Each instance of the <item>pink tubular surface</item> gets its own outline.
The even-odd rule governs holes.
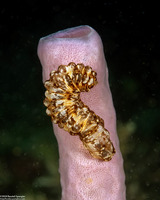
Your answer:
[[[55,134],[58,141],[60,160],[60,167],[59,169],[61,177],[62,195],[62,200],[126,200],[125,191],[125,177],[123,167],[123,161],[119,147],[119,142],[116,131],[116,117],[108,82],[108,72],[103,50],[103,46],[100,37],[94,29],[88,26],[79,26],[76,27],[57,32],[41,39],[38,46],[38,53],[43,69],[43,81],[49,79],[49,75],[52,70],[57,70],[59,65],[67,65],[71,62],[80,63],[91,66],[93,70],[97,72],[97,76],[98,84],[95,86],[88,92],[81,93],[81,100],[92,110],[104,120],[106,129],[109,130],[111,139],[115,147],[116,152],[111,161],[107,162],[93,158],[84,147],[78,136],[72,136],[68,133],[54,124],[53,125]]]

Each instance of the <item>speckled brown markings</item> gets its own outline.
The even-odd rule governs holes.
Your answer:
[[[115,149],[110,139],[109,132],[104,127],[104,123],[103,119],[90,110],[88,106],[83,103],[80,98],[80,92],[88,92],[93,86],[97,84],[96,73],[91,67],[80,64],[76,64],[72,62],[67,65],[60,65],[57,71],[52,71],[50,74],[50,79],[45,82],[45,88],[46,88],[44,104],[47,108],[46,112],[51,118],[54,123],[58,124],[58,126],[68,132],[72,135],[79,135],[80,138],[84,145],[89,151],[91,155],[95,158],[107,161],[111,160],[115,153]]]

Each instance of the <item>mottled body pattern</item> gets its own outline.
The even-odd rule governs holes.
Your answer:
[[[54,123],[58,124],[58,126],[68,132],[72,135],[78,135],[86,148],[89,150],[90,154],[94,157],[105,161],[109,161],[115,153],[114,147],[110,139],[110,135],[108,131],[104,127],[104,123],[103,119],[90,110],[88,106],[83,103],[80,98],[80,92],[88,92],[93,86],[97,84],[96,73],[91,67],[80,64],[76,64],[72,62],[67,65],[60,65],[57,71],[52,71],[50,74],[50,79],[45,82],[45,88],[46,88],[44,104],[47,108],[46,112],[51,118]]]

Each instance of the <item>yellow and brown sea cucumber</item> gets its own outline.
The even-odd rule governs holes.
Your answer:
[[[88,92],[93,86],[97,84],[96,72],[92,70],[92,68],[81,63],[77,64],[72,62],[67,65],[60,65],[57,71],[52,71],[50,74],[50,79],[45,82],[45,88],[46,88],[44,104],[47,108],[46,112],[51,118],[54,123],[58,124],[58,126],[68,132],[72,135],[78,135],[85,146],[93,157],[99,159],[106,161],[110,161],[115,153],[115,149],[110,139],[110,135],[108,130],[104,128],[104,120],[97,115],[86,105],[81,101],[80,96],[80,92]]]

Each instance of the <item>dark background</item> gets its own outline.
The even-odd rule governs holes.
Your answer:
[[[28,1],[18,1],[1,3],[0,10],[0,124],[0,195],[4,194],[9,195],[25,195],[27,200],[59,200],[61,196],[61,192],[58,169],[58,148],[49,118],[45,115],[45,107],[43,106],[44,90],[41,74],[41,66],[37,56],[37,47],[39,39],[44,36],[63,29],[75,26],[88,24],[93,27],[101,36],[104,46],[105,54],[109,70],[109,78],[113,99],[117,114],[117,125],[121,148],[124,159],[124,165],[126,176],[127,196],[127,200],[158,200],[160,195],[160,140],[159,117],[160,109],[159,105],[160,67],[160,28],[159,5],[154,4],[154,1],[132,1],[125,2],[112,0],[100,1],[65,1],[60,0],[56,1],[50,0],[40,1],[36,0]]]

